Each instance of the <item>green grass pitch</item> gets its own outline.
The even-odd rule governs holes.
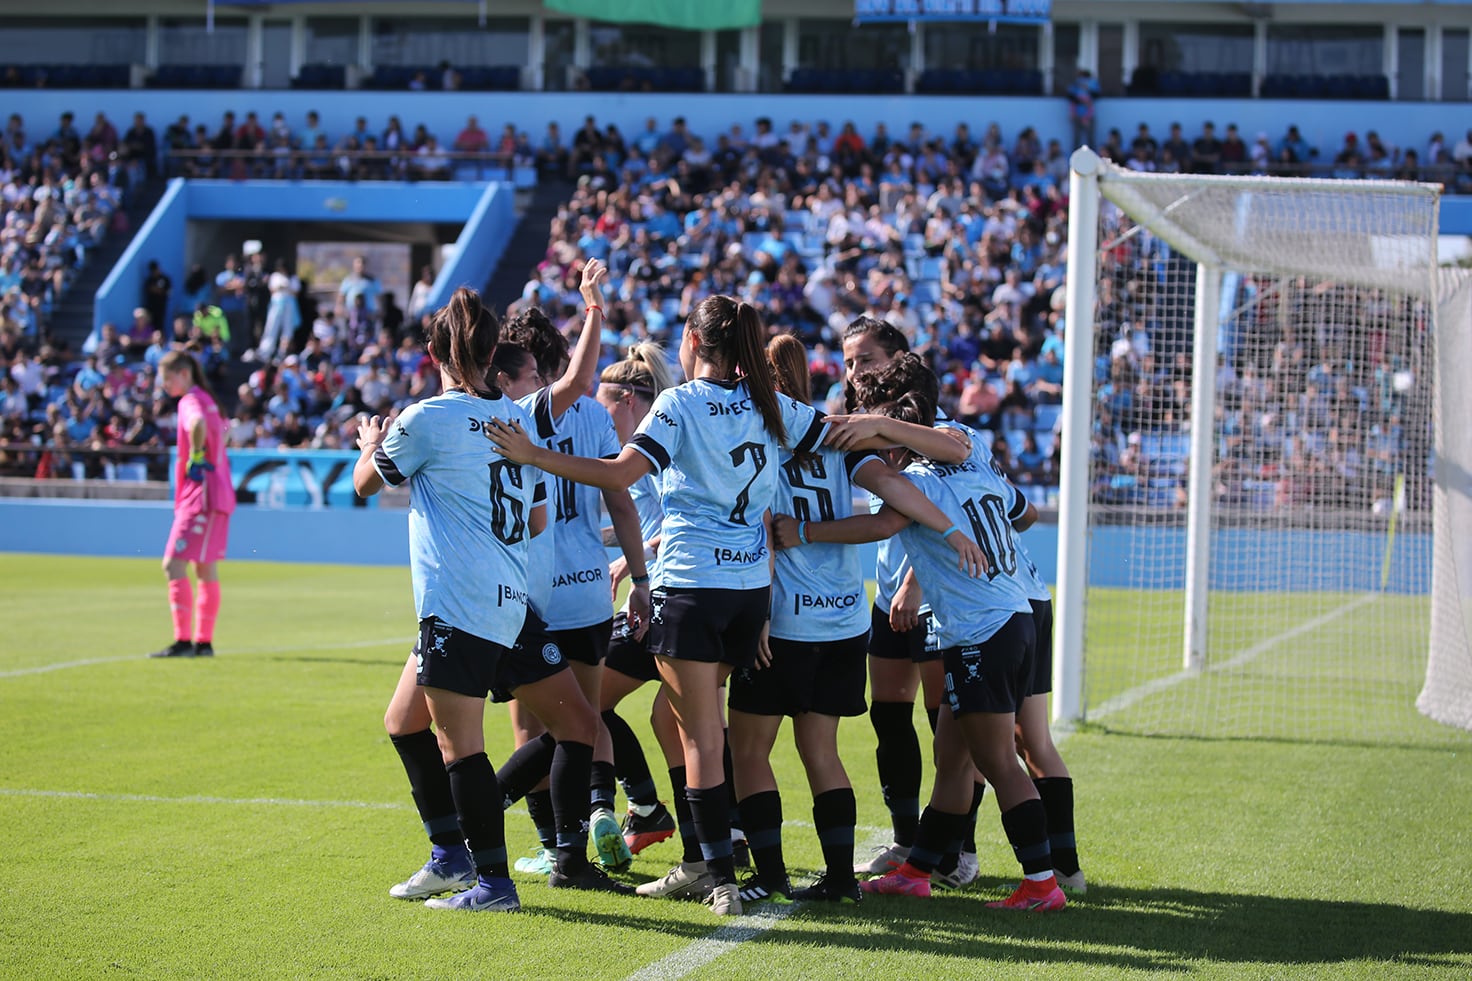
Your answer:
[[[855,908],[792,907],[722,923],[701,905],[560,892],[521,876],[524,915],[451,915],[390,899],[385,890],[424,861],[426,845],[381,718],[414,630],[407,570],[226,563],[216,659],[158,662],[141,656],[169,640],[166,601],[157,562],[6,555],[0,566],[5,628],[0,654],[0,978],[753,978],[1009,977],[1031,971],[1050,978],[1465,978],[1472,975],[1472,738],[1424,722],[1407,702],[1383,709],[1404,735],[1390,743],[1152,737],[1087,726],[1061,743],[1077,783],[1079,843],[1091,889],[1057,916],[1025,916],[984,909],[1018,874],[989,799],[978,830],[982,879],[969,889],[924,900],[876,897]],[[774,761],[784,793],[786,851],[796,879],[806,879],[821,861],[809,818],[810,800],[791,741],[784,735]],[[845,761],[859,793],[860,843],[879,843],[888,827],[873,774],[873,730],[860,718],[841,727]],[[655,877],[679,857],[673,840],[636,858],[632,878]],[[489,754],[500,763],[511,745],[503,707],[488,711]],[[508,814],[508,848],[523,855],[535,842],[524,811]],[[641,731],[652,688],[626,703],[626,717]],[[1090,639],[1139,628],[1126,618],[1111,628],[1092,622]],[[669,793],[652,737],[645,737],[653,771]]]

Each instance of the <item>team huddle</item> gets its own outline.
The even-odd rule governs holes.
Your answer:
[[[586,321],[574,349],[535,307],[501,323],[465,288],[430,320],[427,346],[442,375],[442,394],[361,423],[353,486],[361,496],[408,484],[411,573],[419,634],[384,717],[432,848],[430,861],[389,893],[436,909],[519,910],[505,842],[504,809],[524,798],[541,846],[514,867],[546,875],[550,886],[705,901],[720,916],[762,900],[858,902],[866,892],[923,896],[976,879],[975,822],[988,783],[1024,877],[1013,894],[988,906],[1053,911],[1086,886],[1074,845],[1072,783],[1047,729],[1052,603],[1018,537],[1037,512],[1001,473],[981,436],[937,415],[937,379],[889,323],[860,317],[844,335],[849,415],[824,416],[812,408],[805,348],[791,335],[770,340],[756,307],[723,295],[703,300],[685,323],[678,356],[687,381],[675,385],[662,349],[642,343],[595,379],[605,267],[594,259],[582,272]],[[782,718],[792,718],[826,870],[811,884],[794,889],[782,855],[783,806],[770,759]],[[838,749],[838,721],[868,713],[878,737],[877,765],[894,841],[855,861],[856,796]],[[672,815],[661,800],[637,736],[618,713],[619,701],[647,682],[658,682],[651,721],[671,779]],[[679,833],[683,859],[662,878],[633,887],[612,877],[639,851]],[[483,729],[485,700],[509,702],[517,748],[498,771],[486,756]],[[911,718],[920,691],[934,732],[934,790],[921,810],[922,753]],[[878,570],[863,569],[856,544],[879,541]],[[869,492],[872,513],[853,514],[855,487]],[[614,812],[619,784],[629,803],[622,827]],[[754,869],[737,882],[738,842]],[[613,597],[628,577],[626,605],[615,614]],[[864,585],[872,573],[878,584],[871,610]]]

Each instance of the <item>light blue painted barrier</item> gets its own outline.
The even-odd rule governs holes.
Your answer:
[[[1366,592],[1378,589],[1384,533],[1319,532],[1304,530],[1223,529],[1215,533],[1212,587],[1221,590],[1289,592],[1302,591]],[[404,510],[331,507],[320,509],[241,506],[231,524],[230,560],[390,565],[407,564],[407,518]],[[73,555],[161,557],[171,520],[171,506],[161,502],[105,502],[46,499],[0,499],[0,551]],[[1103,587],[1178,590],[1183,588],[1184,528],[1103,526],[1093,529],[1091,585]],[[1396,540],[1388,589],[1393,592],[1420,593],[1428,589],[1432,546],[1429,534],[1401,534]],[[1056,582],[1057,526],[1039,523],[1022,538],[1044,581]],[[1138,559],[1150,554],[1176,556],[1170,567]],[[875,546],[864,546],[864,568],[874,568]],[[1318,570],[1319,579],[1305,583],[1301,570],[1311,567]],[[1239,557],[1257,555],[1250,565]]]

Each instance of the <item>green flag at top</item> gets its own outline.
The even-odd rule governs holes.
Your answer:
[[[686,30],[717,30],[743,28],[760,25],[761,0],[544,0],[547,8],[578,16],[609,22],[641,23]]]

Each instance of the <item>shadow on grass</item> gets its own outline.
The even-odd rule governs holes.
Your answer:
[[[1021,961],[1151,970],[1188,970],[1193,963],[1327,965],[1357,960],[1404,963],[1472,971],[1472,913],[1416,909],[1374,903],[1336,902],[1168,889],[1147,890],[1094,887],[1059,914],[1031,914],[985,909],[982,902],[1006,894],[1001,886],[921,898],[869,896],[860,907],[804,904],[773,928],[749,937],[779,963],[784,947],[903,951],[985,961]],[[536,913],[577,923],[595,922],[695,940],[727,927],[740,930],[750,919],[688,923],[660,916],[667,903],[639,900],[621,914],[538,907]]]

